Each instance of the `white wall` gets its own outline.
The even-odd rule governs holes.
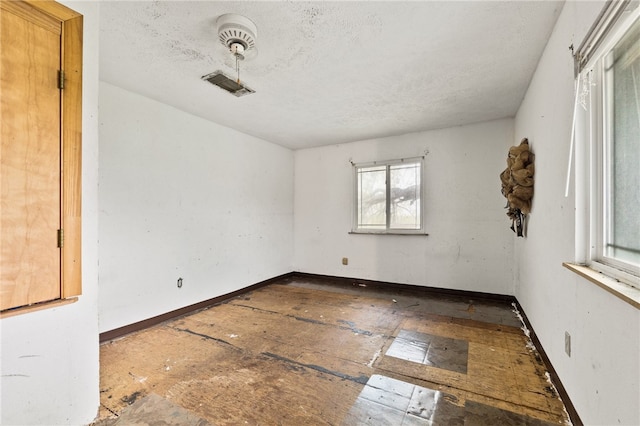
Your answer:
[[[602,7],[602,2],[570,2],[566,3],[515,121],[516,137],[528,136],[536,156],[536,186],[528,238],[516,242],[518,279],[516,294],[580,415],[582,420],[588,425],[640,425],[640,311],[562,267],[561,262],[574,260],[575,222],[575,205],[573,189],[567,199],[564,194],[573,108],[573,61],[567,46],[578,46]],[[566,330],[572,335],[572,354],[569,358],[564,351],[564,335]]]
[[[376,280],[417,285],[505,294],[513,294],[512,262],[513,235],[504,209],[505,201],[500,191],[499,173],[505,168],[507,151],[513,140],[513,120],[506,119],[473,125],[345,144],[295,151],[295,217],[294,221],[295,255],[294,269],[302,272]],[[425,216],[427,236],[363,235],[348,234],[352,226],[353,181],[351,160],[357,163],[419,156],[428,150],[425,165]],[[343,256],[349,259],[348,267],[341,264]]]
[[[293,248],[293,156],[292,151],[204,120],[155,101],[102,82],[100,86],[100,266],[99,270],[100,290],[99,307],[101,332],[106,331],[237,290],[290,271]],[[178,277],[183,278],[183,287],[179,289],[176,284]]]
[[[7,318],[0,321],[1,342],[1,368],[0,423],[4,425],[20,425],[39,424],[43,425],[86,424],[92,421],[97,414],[99,403],[99,355],[97,309],[98,217],[97,210],[98,124],[97,117],[98,95],[98,42],[99,8],[98,3],[61,1],[62,3],[84,15],[83,127],[82,216],[82,266],[83,293],[78,302],[65,306]]]

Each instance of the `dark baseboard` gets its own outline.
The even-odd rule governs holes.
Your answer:
[[[379,289],[384,289],[421,294],[434,294],[459,297],[470,299],[488,300],[512,303],[516,301],[515,296],[455,289],[449,289],[397,283],[345,277],[333,276],[300,272],[293,272],[291,276],[293,278],[327,280],[336,284],[344,285],[369,287]]]
[[[249,286],[224,295],[216,297],[194,304],[181,308],[150,318],[131,324],[101,333],[99,335],[99,342],[101,343],[119,338],[125,335],[151,327],[166,321],[174,319],[214,305],[222,303],[233,298],[289,277],[294,273],[287,273]]]
[[[580,418],[577,411],[552,364],[535,332],[522,307],[516,298],[516,304],[517,308],[520,313],[525,324],[530,333],[530,337],[542,360],[549,373],[551,380],[564,404],[571,421],[574,426],[583,426],[584,424]]]
[[[463,290],[448,289],[370,280],[297,272],[290,272],[249,286],[224,295],[213,298],[122,327],[99,334],[100,343],[115,339],[131,333],[148,328],[169,320],[177,318],[214,305],[219,304],[238,296],[274,283],[289,279],[303,279],[320,280],[330,285],[354,286],[421,294],[433,294],[447,296],[462,297],[470,299],[495,301],[515,303],[527,328],[530,332],[530,337],[551,377],[553,383],[566,408],[573,425],[582,426],[583,424],[569,396],[526,315],[521,305],[514,296]]]

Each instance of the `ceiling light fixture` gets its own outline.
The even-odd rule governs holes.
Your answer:
[[[240,84],[240,78],[239,61],[256,56],[257,52],[256,46],[257,36],[257,26],[248,18],[238,14],[231,13],[222,15],[216,20],[219,40],[224,46],[228,48],[230,53],[234,56],[236,64],[237,79],[237,83]]]
[[[228,50],[233,56],[235,60],[236,70],[236,80],[226,75],[220,70],[213,72],[202,77],[202,79],[238,97],[256,92],[240,82],[240,76],[239,61],[254,58],[257,54],[256,44],[257,36],[257,27],[251,20],[241,15],[235,14],[224,14],[217,18],[216,24],[219,40]]]

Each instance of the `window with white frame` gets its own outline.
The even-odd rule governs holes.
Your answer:
[[[640,21],[638,8],[628,3],[620,12],[616,22],[598,44],[598,48],[581,70],[580,82],[582,86],[583,106],[587,107],[585,132],[583,136],[587,163],[583,178],[589,181],[583,186],[587,189],[590,208],[587,220],[589,231],[586,252],[586,263],[590,267],[636,287],[640,286]],[[585,93],[589,95],[589,102],[585,98]]]
[[[423,234],[423,199],[422,195],[423,181],[423,158],[413,158],[364,164],[354,164],[355,182],[355,201],[353,233],[386,233]]]

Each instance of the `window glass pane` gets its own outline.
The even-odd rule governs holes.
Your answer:
[[[400,164],[390,166],[390,228],[397,229],[420,229],[421,225],[420,220],[421,216],[420,211],[420,163],[412,163],[410,164]]]
[[[372,167],[362,167],[357,169],[357,214],[358,228],[379,229],[386,229],[386,166],[376,166]]]
[[[612,76],[612,97],[613,105],[608,108],[613,116],[610,145],[607,150],[609,154],[609,179],[608,226],[605,243],[605,256],[611,257],[640,266],[640,57],[640,20],[636,22],[615,47],[613,53],[613,66],[606,71]]]

